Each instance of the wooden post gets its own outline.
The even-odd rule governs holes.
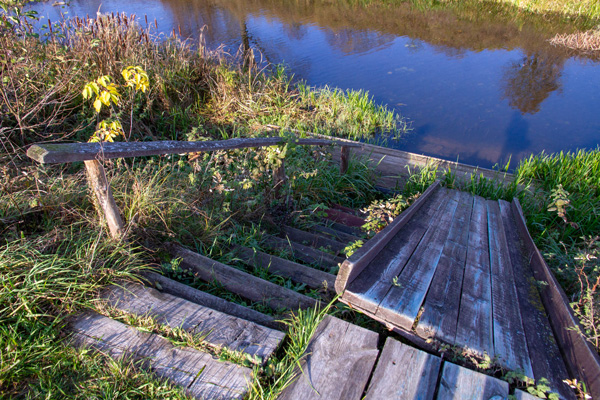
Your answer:
[[[101,163],[96,160],[87,160],[84,161],[90,184],[96,196],[100,207],[103,212],[106,219],[111,236],[115,239],[121,239],[124,232],[124,224],[113,197],[111,189],[106,177],[105,171]]]
[[[341,155],[340,170],[340,174],[344,174],[347,172],[349,160],[350,152],[350,148],[347,146],[341,146]]]
[[[279,166],[273,170],[273,180],[274,190],[277,196],[279,193],[281,188],[286,180],[285,167],[285,161],[281,159],[281,163],[280,166]]]

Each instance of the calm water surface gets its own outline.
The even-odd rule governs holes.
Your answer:
[[[389,146],[409,151],[482,166],[504,165],[512,155],[513,162],[534,153],[597,147],[600,142],[600,63],[589,56],[577,56],[548,44],[547,40],[558,32],[569,32],[575,26],[553,17],[533,17],[491,4],[473,6],[457,5],[453,9],[433,3],[434,9],[422,10],[413,4],[403,3],[392,6],[375,5],[364,7],[345,5],[343,1],[211,0],[157,0],[124,2],[113,0],[72,0],[68,6],[54,6],[45,2],[36,6],[41,15],[56,20],[61,12],[68,16],[95,16],[97,11],[134,13],[156,21],[163,32],[180,31],[184,37],[198,38],[202,29],[209,46],[216,47],[223,44],[229,52],[236,52],[245,40],[269,62],[286,64],[295,76],[314,86],[328,85],[348,89],[367,89],[377,102],[396,110],[411,121],[413,130],[405,139],[387,142]],[[584,21],[577,28],[586,28]]]

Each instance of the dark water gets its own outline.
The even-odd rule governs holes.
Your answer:
[[[52,6],[50,2],[34,6],[41,14],[56,20],[60,11],[69,16],[95,16],[97,11],[134,13],[158,21],[159,29],[168,33],[174,29],[186,37],[199,38],[201,29],[209,46],[224,44],[229,51],[236,52],[245,39],[270,62],[286,64],[295,76],[314,86],[328,85],[348,89],[367,89],[377,102],[396,110],[411,121],[413,132],[404,140],[388,142],[389,146],[409,151],[482,166],[504,165],[512,155],[513,162],[534,153],[597,147],[600,142],[600,63],[589,56],[575,56],[569,51],[551,46],[547,41],[555,34],[590,27],[585,21],[570,23],[553,16],[529,16],[517,10],[490,4],[462,2],[450,6],[421,0],[393,5],[352,6],[341,0],[330,1],[222,0],[159,0],[122,2],[114,0],[72,0],[68,6]]]

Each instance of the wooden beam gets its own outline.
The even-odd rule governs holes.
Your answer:
[[[335,287],[338,294],[342,293],[350,282],[356,278],[360,273],[411,218],[427,200],[431,194],[440,186],[439,181],[436,181],[406,210],[391,223],[360,248],[349,258],[344,261],[337,276]]]
[[[343,174],[342,175],[346,173],[348,168],[350,153],[350,147],[345,145],[341,145],[341,149],[340,174]]]
[[[580,381],[585,382],[588,392],[594,398],[600,398],[600,359],[596,351],[580,332],[583,331],[569,304],[567,296],[549,268],[527,229],[524,215],[519,201],[515,198],[511,204],[517,227],[524,242],[527,252],[526,256],[530,263],[535,279],[546,283],[540,289],[540,294],[557,342],[563,354],[570,373]]]
[[[79,161],[108,159],[158,155],[191,153],[198,152],[256,147],[273,146],[286,141],[283,137],[268,137],[264,138],[240,138],[216,141],[165,141],[143,142],[120,142],[41,144],[36,144],[27,149],[27,156],[43,164],[50,163],[65,163]],[[294,142],[299,145],[312,145],[321,146],[342,144],[338,141],[323,139],[298,139]],[[344,146],[358,147],[362,144],[350,144],[344,143]]]
[[[89,183],[96,196],[100,207],[105,217],[111,236],[115,239],[121,239],[124,232],[124,223],[114,200],[111,189],[106,177],[105,171],[101,163],[96,160],[87,160],[85,163]]]

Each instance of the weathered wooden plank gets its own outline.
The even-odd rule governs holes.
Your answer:
[[[343,295],[343,300],[373,314],[377,311],[379,305],[386,295],[393,283],[393,279],[400,274],[422,239],[429,226],[437,222],[433,217],[438,211],[448,201],[446,188],[439,188],[431,197],[396,234],[349,285]]]
[[[306,284],[309,288],[323,289],[327,291],[334,291],[335,276],[331,274],[287,260],[261,252],[257,250],[241,246],[234,246],[235,254],[244,262],[255,267],[264,269],[276,274],[289,278],[294,282]]]
[[[489,400],[498,395],[502,399],[508,398],[509,390],[509,386],[507,382],[470,370],[445,361],[443,368],[437,399],[446,400],[454,399],[459,400]]]
[[[492,315],[491,282],[491,277],[489,251],[487,209],[484,199],[476,195],[474,199],[472,215],[469,228],[469,237],[466,262],[461,297],[461,301],[456,334],[454,342],[457,346],[466,348],[480,356],[486,354],[493,358],[494,353],[493,342]]]
[[[209,354],[193,349],[182,347],[175,347],[167,340],[159,336],[141,331],[95,313],[86,313],[75,318],[69,327],[73,332],[71,339],[72,344],[79,347],[90,347],[109,355],[114,358],[131,357],[159,376],[183,387],[188,394],[200,399],[242,399],[247,391],[252,372],[249,368],[241,367],[228,362],[220,362],[214,357]]]
[[[423,205],[427,203],[431,196],[440,188],[440,184],[436,181],[406,210],[399,215],[396,219],[377,234],[349,257],[341,266],[336,279],[336,290],[340,295],[346,288],[369,264],[384,248],[394,237],[412,218]]]
[[[528,261],[524,256],[521,242],[513,216],[510,203],[500,200],[499,205],[506,237],[508,244],[509,254],[514,274],[519,306],[530,359],[535,380],[543,378],[548,380],[553,391],[557,392],[565,399],[575,399],[572,389],[562,381],[569,378],[565,365],[556,342],[537,289],[537,283],[533,277]]]
[[[313,232],[326,235],[333,238],[334,240],[347,243],[351,243],[363,239],[361,236],[357,236],[352,234],[345,233],[326,226],[314,225],[308,229]]]
[[[337,222],[350,227],[360,228],[361,226],[365,224],[365,220],[362,218],[352,214],[347,213],[343,211],[334,208],[330,208],[325,211],[327,215],[326,218],[332,221]]]
[[[498,202],[489,199],[486,203],[488,214],[488,231],[490,258],[492,294],[492,317],[494,341],[494,353],[501,364],[512,370],[522,370],[525,375],[534,378],[522,322],[522,317],[519,308],[514,276],[508,249],[508,244],[506,238]]]
[[[365,236],[364,232],[361,231],[360,228],[353,227],[347,226],[343,224],[335,222],[332,221],[326,218],[322,218],[321,220],[331,229],[333,229],[340,232],[345,233],[356,236],[363,237]]]
[[[277,399],[282,400],[310,400],[314,399],[343,400],[360,399],[366,386],[377,356],[379,352],[377,348],[378,334],[328,315],[327,315],[318,327],[307,347],[299,367],[296,371],[298,377],[283,392]]]
[[[275,249],[291,251],[295,258],[309,264],[317,265],[326,270],[337,269],[337,266],[343,262],[344,258],[333,255],[293,241],[284,239],[269,235],[265,235],[262,243],[268,247]]]
[[[329,205],[330,209],[335,209],[346,213],[352,215],[357,216],[364,219],[365,215],[362,211],[343,206],[339,204],[334,203]]]
[[[409,399],[432,400],[435,394],[441,362],[440,358],[414,348],[388,337],[380,356],[369,386],[365,399],[385,399],[389,400],[398,399]]]
[[[285,327],[273,317],[235,303],[233,303],[210,294],[196,289],[184,284],[170,279],[154,272],[146,271],[142,273],[145,280],[153,287],[162,292],[167,293],[221,312],[256,323],[269,328],[281,330]]]
[[[580,381],[585,382],[590,395],[594,398],[600,398],[600,359],[596,351],[588,341],[581,335],[582,329],[569,304],[568,298],[547,265],[543,257],[537,248],[527,229],[525,219],[519,201],[515,198],[512,204],[512,208],[521,237],[525,244],[528,258],[536,280],[546,282],[540,289],[541,297],[558,344],[564,357],[569,373]]]
[[[448,191],[448,204],[438,210],[438,213],[432,218],[436,221],[428,230],[398,277],[397,282],[392,285],[377,309],[376,314],[393,324],[408,330],[411,329],[422,305],[441,257],[445,243],[451,227],[451,223],[458,205],[459,191]]]
[[[342,145],[341,148],[340,159],[341,157],[340,168],[340,174],[344,174],[347,172],[349,164],[350,152],[350,148],[351,147]]]
[[[289,240],[318,249],[322,248],[330,250],[338,254],[348,245],[318,234],[308,232],[288,226],[284,226],[282,229],[282,235],[290,239]]]
[[[115,202],[110,185],[107,180],[104,168],[100,162],[95,160],[85,162],[86,169],[89,183],[95,195],[101,210],[98,210],[101,216],[104,215],[111,235],[114,239],[121,239],[125,230],[124,223]]]
[[[221,347],[259,357],[265,362],[277,348],[285,336],[282,332],[261,326],[255,323],[222,313],[211,309],[139,284],[127,283],[122,286],[111,286],[102,295],[108,305],[137,316],[151,316],[159,323],[167,325],[173,328],[180,328],[194,335],[200,335],[207,344],[216,347]]]
[[[286,138],[278,137],[266,137],[264,138],[242,138],[214,141],[165,141],[143,142],[121,142],[41,144],[35,144],[27,149],[27,156],[41,163],[63,163],[80,161],[145,156],[188,153],[256,147],[271,146],[286,142]],[[296,139],[295,143],[299,145],[316,145],[320,146],[342,144],[338,141],[318,139]],[[360,147],[362,144],[342,143],[348,147]]]
[[[454,345],[459,312],[462,287],[468,246],[469,230],[464,228],[469,226],[472,212],[473,196],[467,193],[460,192],[458,200],[458,206],[451,224],[450,231],[423,306],[424,310],[419,320],[416,330],[419,335],[426,338],[434,338]]]
[[[201,279],[208,282],[217,281],[226,289],[252,301],[263,302],[276,311],[283,308],[293,310],[311,308],[317,306],[317,300],[264,280],[242,271],[210,259],[176,245],[171,245],[171,251],[174,257],[181,258],[181,266],[191,270]]]

